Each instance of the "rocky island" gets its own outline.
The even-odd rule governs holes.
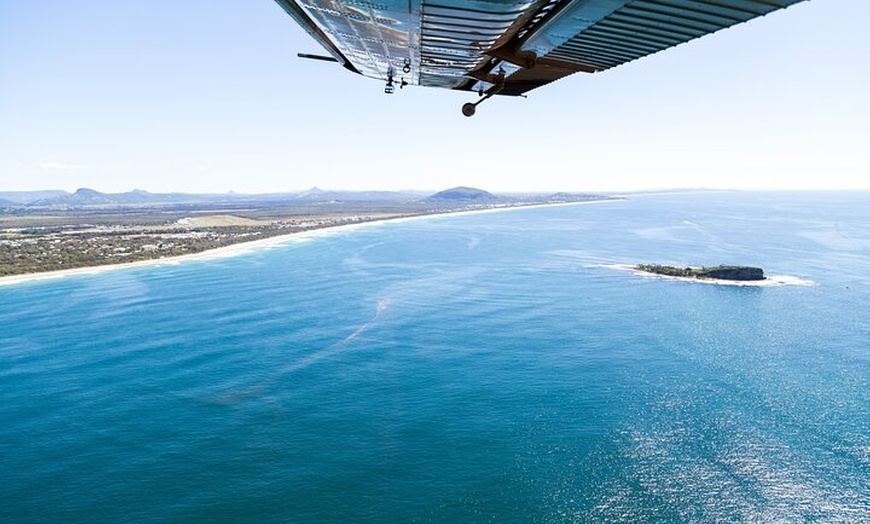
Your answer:
[[[740,266],[722,265],[707,267],[689,267],[681,268],[673,266],[654,264],[638,264],[634,269],[648,273],[667,276],[708,280],[755,281],[765,280],[764,272],[762,268],[747,266]]]

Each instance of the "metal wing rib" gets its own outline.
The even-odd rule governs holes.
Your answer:
[[[499,94],[518,95],[576,72],[595,72],[605,70],[791,5],[804,0],[275,0],[347,69],[373,78],[415,85],[479,91],[497,89]]]

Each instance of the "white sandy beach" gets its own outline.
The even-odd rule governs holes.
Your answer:
[[[167,265],[174,265],[188,261],[235,256],[257,250],[279,246],[287,243],[304,241],[309,239],[378,224],[403,222],[449,216],[456,216],[487,213],[530,208],[589,204],[607,202],[617,202],[622,200],[596,200],[585,202],[574,202],[520,206],[510,206],[473,210],[438,213],[371,220],[364,222],[319,228],[240,243],[186,255],[125,263],[112,264],[0,277],[0,286],[80,275],[88,275],[111,271],[140,267]]]
[[[291,233],[258,240],[239,243],[191,254],[125,263],[104,265],[0,277],[0,286],[40,280],[52,279],[76,275],[95,274],[105,272],[138,267],[168,265],[175,265],[186,261],[235,256],[252,251],[282,245],[287,243],[303,241],[314,237],[390,221],[398,221],[416,217],[402,217],[389,219],[381,219],[358,223],[327,227]]]

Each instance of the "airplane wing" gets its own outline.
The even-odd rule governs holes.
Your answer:
[[[275,0],[282,8],[331,54],[331,58],[351,71],[387,82],[386,92],[392,92],[394,84],[427,86],[478,92],[484,94],[519,95],[574,73],[602,71],[788,6],[804,0]]]

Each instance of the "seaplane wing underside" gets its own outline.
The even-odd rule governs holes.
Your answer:
[[[804,0],[322,0],[275,0],[283,9],[329,52],[330,57],[351,71],[387,82],[386,92],[392,92],[393,86],[418,85],[479,92],[483,94],[519,95],[576,72],[599,72],[794,4]]]

